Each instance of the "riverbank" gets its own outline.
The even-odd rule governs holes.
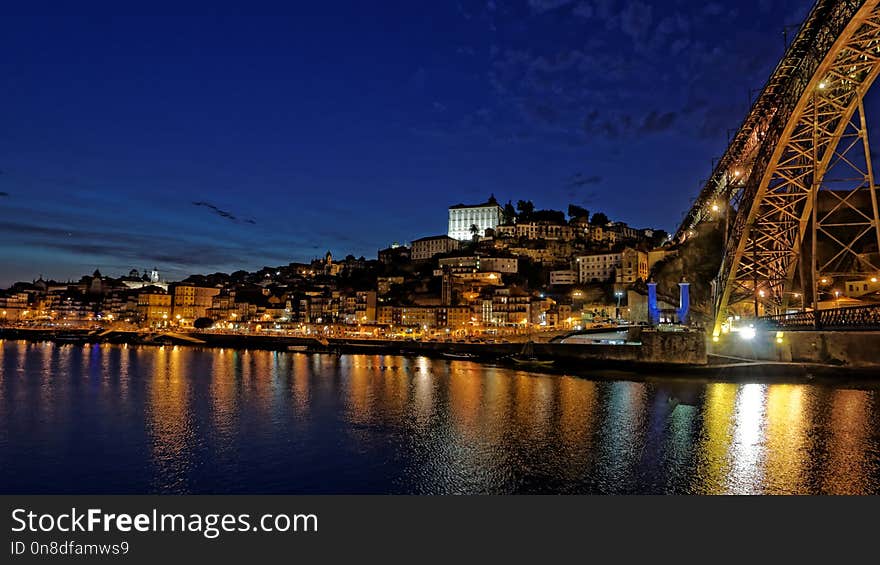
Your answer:
[[[188,345],[242,349],[344,353],[416,355],[436,357],[449,356],[479,360],[505,360],[519,355],[524,347],[522,343],[499,343],[436,341],[356,339],[302,337],[264,333],[258,334],[242,334],[211,332],[150,332],[103,330],[70,330],[19,328],[0,328],[0,338],[34,341],[53,341],[61,343],[122,343],[148,345]],[[573,343],[557,342],[537,343],[533,345],[533,357],[560,367],[575,368],[588,364],[595,367],[613,367],[630,369],[673,370],[704,366],[707,362],[704,334],[692,331],[664,332],[634,328],[625,343]],[[535,363],[533,367],[525,364],[524,369],[545,368],[543,363]]]
[[[344,354],[421,356],[513,366],[526,371],[593,376],[598,372],[608,376],[618,373],[636,377],[655,374],[677,376],[692,380],[719,381],[771,381],[779,379],[801,381],[817,379],[834,381],[876,379],[876,371],[848,368],[833,364],[736,359],[707,354],[705,347],[705,336],[700,332],[661,332],[635,328],[633,340],[623,344],[589,343],[534,343],[534,354],[538,359],[554,361],[549,365],[518,365],[510,359],[520,353],[523,346],[519,343],[477,343],[426,341],[330,339],[266,334],[241,334],[206,332],[146,332],[103,330],[68,330],[1,327],[0,339],[79,344],[92,343],[107,343],[156,346],[167,345],[213,348]]]

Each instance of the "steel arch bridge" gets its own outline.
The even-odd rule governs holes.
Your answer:
[[[818,0],[756,101],[675,236],[680,243],[695,235],[703,222],[715,222],[724,232],[724,248],[720,271],[713,284],[714,335],[718,335],[732,314],[761,316],[783,314],[793,307],[818,309],[824,293],[833,292],[830,285],[857,278],[880,276],[880,226],[877,195],[863,99],[880,72],[880,0]]]

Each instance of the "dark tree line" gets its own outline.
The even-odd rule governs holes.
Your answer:
[[[565,223],[566,217],[565,212],[554,210],[536,210],[533,202],[529,200],[518,200],[515,206],[510,200],[503,206],[502,219],[503,224],[510,225],[515,223],[538,222],[542,221],[558,223]],[[591,215],[590,210],[575,204],[570,204],[567,211],[569,219],[587,221],[594,225],[605,225],[610,221],[606,214],[599,212]]]

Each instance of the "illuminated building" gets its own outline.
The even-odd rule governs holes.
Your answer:
[[[221,293],[219,288],[213,288],[197,287],[193,285],[176,285],[173,290],[173,314],[175,320],[183,320],[182,324],[191,325],[195,319],[208,316],[208,311],[211,307],[213,298]]]
[[[356,306],[355,304],[356,320],[359,323],[375,323],[377,318],[377,293],[373,291],[358,291],[356,294]]]
[[[449,208],[448,231],[448,237],[461,241],[471,240],[474,236],[471,226],[476,226],[478,235],[484,234],[487,229],[495,230],[501,222],[503,210],[493,195],[485,203],[473,205],[458,204]]]
[[[453,330],[460,329],[472,324],[472,310],[468,307],[441,307],[436,310],[437,327],[444,328],[448,328]]]
[[[631,285],[640,279],[646,281],[649,273],[648,264],[648,257],[647,253],[631,248],[625,248],[621,257],[621,264],[616,273],[616,283],[620,285]]]
[[[870,293],[874,293],[880,290],[880,278],[876,276],[870,276],[857,280],[851,280],[841,284],[841,288],[843,288],[843,295],[850,298],[858,298]]]
[[[137,309],[142,325],[147,326],[161,325],[165,324],[172,319],[172,296],[163,292],[157,287],[146,287],[143,292],[139,293]]]
[[[521,238],[532,240],[558,240],[569,241],[575,238],[577,231],[575,227],[565,224],[560,224],[549,222],[525,222],[512,225],[506,225],[498,226],[495,231],[498,237]]]

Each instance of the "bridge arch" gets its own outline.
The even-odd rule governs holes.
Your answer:
[[[691,236],[698,222],[719,220],[725,227],[725,243],[720,271],[714,285],[714,333],[719,334],[729,314],[748,310],[758,315],[783,313],[798,294],[800,308],[817,307],[821,297],[821,281],[880,272],[880,222],[864,97],[880,73],[880,0],[818,0],[777,67],[680,228],[677,237],[681,242]],[[823,189],[828,196],[823,209],[818,198]]]

